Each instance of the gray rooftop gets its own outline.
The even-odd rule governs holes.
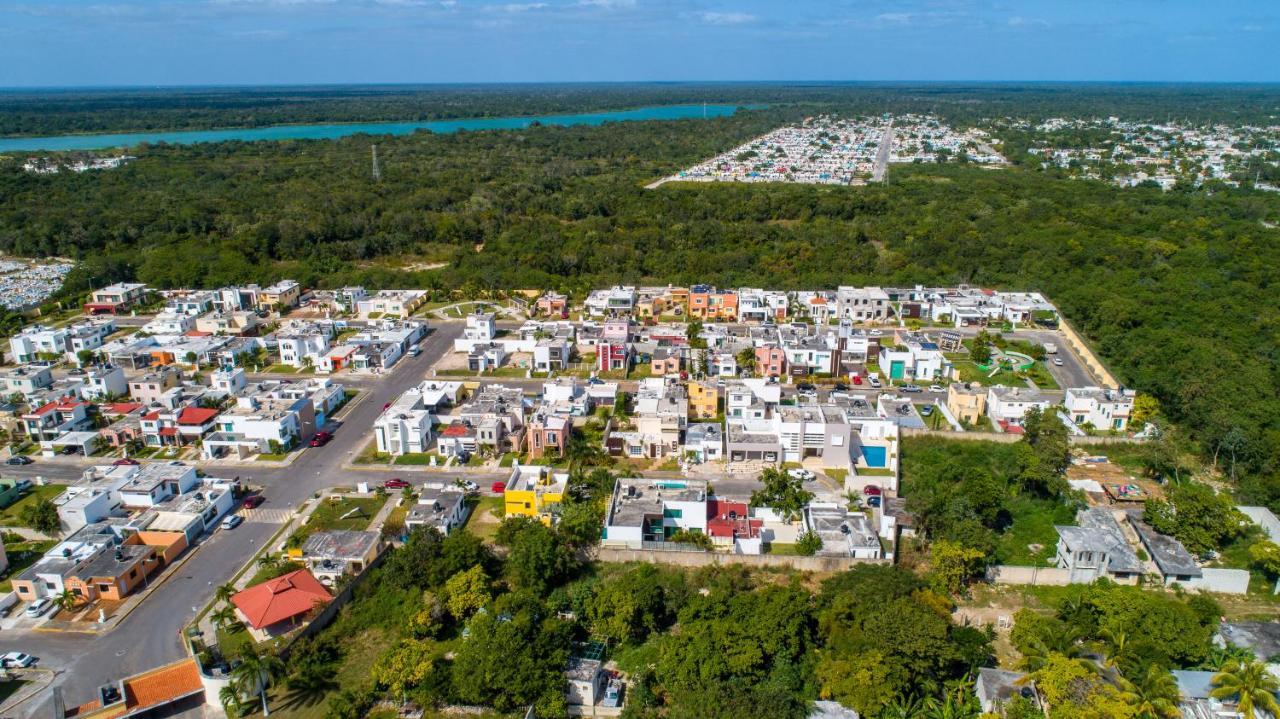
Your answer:
[[[1057,526],[1058,533],[1071,551],[1089,551],[1106,553],[1108,559],[1108,570],[1112,572],[1125,573],[1141,573],[1143,568],[1135,553],[1126,540],[1110,509],[1095,507],[1078,512],[1077,519],[1078,526]]]
[[[303,544],[302,550],[305,557],[327,559],[362,559],[379,543],[380,537],[378,532],[347,530],[328,530],[314,533]]]
[[[830,556],[850,556],[856,548],[880,548],[879,538],[865,515],[858,513],[850,513],[843,507],[811,506],[806,511],[809,528],[823,540],[823,548],[817,553]]]
[[[699,480],[676,480],[628,478],[618,480],[612,504],[606,524],[610,526],[642,526],[646,517],[662,517],[665,502],[672,501],[686,502],[705,501],[707,483]]]
[[[1159,533],[1143,521],[1139,510],[1130,510],[1127,514],[1127,518],[1154,561],[1165,576],[1181,576],[1200,577],[1203,573],[1194,558],[1179,541],[1172,537]]]

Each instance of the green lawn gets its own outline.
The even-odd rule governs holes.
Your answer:
[[[50,484],[43,486],[34,486],[17,501],[0,512],[0,526],[25,526],[20,519],[20,515],[24,507],[34,505],[42,498],[51,500],[65,491],[66,487],[60,485]]]
[[[217,628],[216,633],[218,646],[224,658],[230,660],[240,655],[244,648],[254,644],[254,640],[243,625],[237,624],[234,629]]]
[[[290,538],[290,542],[300,543],[315,532],[326,530],[365,530],[374,516],[386,501],[386,498],[375,497],[345,498],[336,501],[329,499],[323,500],[321,504],[310,516],[308,523],[297,530]],[[358,507],[360,512],[354,516],[345,519],[341,518],[344,514]]]
[[[436,459],[436,466],[443,466],[446,460],[446,458],[433,452],[431,453],[419,453],[402,455],[395,457],[392,463],[396,465],[409,466],[430,466],[432,457]]]
[[[1054,525],[1074,525],[1076,509],[1070,505],[1020,496],[1008,500],[1008,507],[1013,517],[1013,523],[999,538],[995,554],[996,563],[1019,565],[1052,566],[1058,538]],[[1028,547],[1032,544],[1039,544],[1043,547],[1035,553]]]
[[[50,549],[58,543],[54,540],[14,543],[6,545],[8,567],[3,574],[0,574],[0,593],[10,592],[12,588],[11,579],[33,564]]]
[[[260,453],[255,457],[255,461],[283,461],[289,456],[285,453]]]
[[[294,367],[283,364],[272,364],[263,369],[262,371],[267,373],[290,374],[296,374],[298,370]]]
[[[502,496],[482,496],[480,497],[468,497],[466,501],[471,508],[465,529],[482,540],[488,541],[492,539],[501,523],[501,516],[504,510],[504,502]]]
[[[765,546],[765,554],[791,556],[799,556],[794,543],[780,543],[774,542]]]

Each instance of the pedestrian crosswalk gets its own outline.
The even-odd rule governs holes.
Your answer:
[[[286,509],[259,508],[255,509],[242,508],[235,513],[242,517],[247,522],[273,524],[284,524],[290,517],[293,511]]]

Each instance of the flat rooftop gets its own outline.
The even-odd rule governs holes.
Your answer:
[[[608,526],[643,526],[646,517],[661,517],[667,502],[706,502],[706,481],[683,479],[679,480],[627,478],[618,481],[607,521]]]

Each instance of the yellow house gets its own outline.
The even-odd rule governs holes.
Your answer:
[[[688,409],[690,418],[700,419],[713,418],[717,417],[719,412],[719,393],[716,386],[708,383],[690,382],[687,387],[688,395]]]
[[[987,390],[977,383],[954,383],[948,386],[947,408],[958,421],[976,425],[986,413],[986,404]]]
[[[516,465],[506,485],[504,492],[504,511],[506,517],[516,516],[534,518],[549,526],[555,522],[558,511],[558,507],[563,500],[567,489],[568,473],[552,473],[549,468],[538,466],[522,466]]]

